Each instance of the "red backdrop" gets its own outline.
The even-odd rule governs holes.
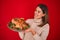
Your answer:
[[[59,39],[60,34],[59,36],[60,32],[59,29],[60,31],[59,27],[60,29],[59,25],[60,27],[59,22],[59,16],[60,18],[59,13],[59,9],[60,11],[59,6],[59,0],[48,0],[50,1],[46,0],[0,0],[0,6],[1,4],[0,9],[1,9],[0,14],[0,40],[21,40],[19,37],[18,33],[11,30],[7,28],[7,23],[13,18],[18,17],[22,17],[26,19],[33,18],[34,14],[34,10],[35,10],[37,4],[42,3],[47,5],[49,10],[49,14],[50,28],[50,32],[47,40],[59,40],[60,38]]]

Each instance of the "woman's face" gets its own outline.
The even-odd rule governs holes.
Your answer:
[[[39,19],[43,17],[44,16],[46,15],[42,13],[44,12],[40,9],[42,8],[37,7],[34,13],[34,18]]]

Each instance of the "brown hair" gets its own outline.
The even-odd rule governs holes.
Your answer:
[[[40,25],[39,26],[41,27],[45,25],[47,22],[48,24],[48,9],[46,5],[42,4],[38,4],[37,7],[41,8],[41,9],[43,12],[43,14],[47,14],[43,17],[42,18],[43,23]]]

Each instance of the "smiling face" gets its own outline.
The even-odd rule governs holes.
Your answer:
[[[34,18],[39,19],[43,17],[44,16],[46,15],[44,14],[43,13],[43,12],[40,7],[37,7],[34,13]]]

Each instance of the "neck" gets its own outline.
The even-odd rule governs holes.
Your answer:
[[[34,22],[40,24],[42,24],[42,18],[38,19],[34,18]]]

